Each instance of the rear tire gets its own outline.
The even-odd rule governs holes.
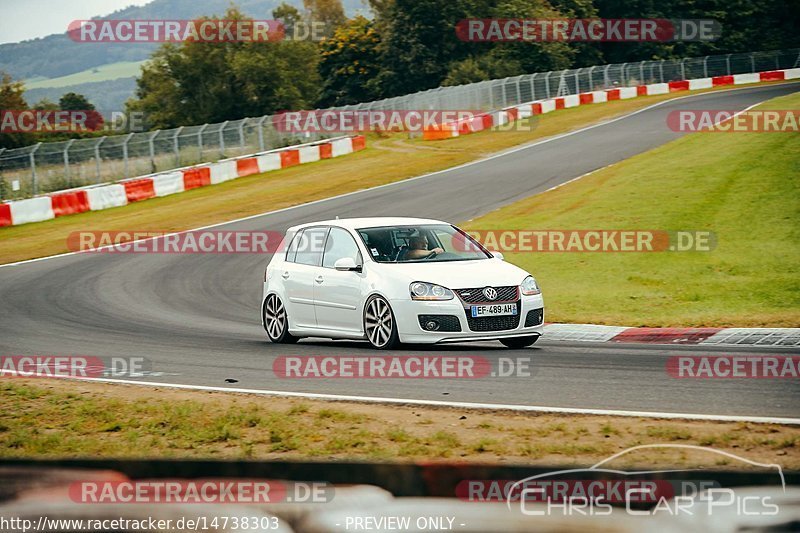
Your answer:
[[[388,302],[382,296],[374,295],[367,300],[365,305],[363,319],[364,330],[366,338],[373,348],[380,350],[384,350],[396,348],[400,344],[396,321]]]
[[[279,297],[275,294],[269,294],[263,305],[263,309],[264,327],[271,342],[279,344],[291,344],[297,342],[299,338],[290,334],[288,330],[288,317],[285,307]]]
[[[506,339],[501,339],[500,342],[507,347],[511,349],[522,349],[530,346],[534,344],[539,339],[539,335],[532,335],[534,336],[518,337]]]

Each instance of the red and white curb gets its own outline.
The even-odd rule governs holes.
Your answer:
[[[222,160],[214,163],[208,163],[122,180],[116,183],[96,185],[55,192],[45,195],[23,200],[0,203],[0,227],[37,222],[68,215],[123,206],[138,201],[179,193],[199,187],[218,184],[234,179],[344,155],[363,150],[366,144],[364,135],[356,135],[299,145]]]
[[[785,347],[800,346],[800,328],[669,328],[627,327],[584,324],[554,324],[545,324],[543,339],[549,341],[570,341],[663,344],[741,346],[766,346]]]
[[[659,95],[682,91],[690,91],[725,86],[800,79],[800,68],[789,69],[695,79],[609,89],[534,101],[475,116],[469,120],[443,124],[423,131],[424,140],[435,140],[456,137],[481,131],[533,116],[582,105],[602,103],[644,96]]]

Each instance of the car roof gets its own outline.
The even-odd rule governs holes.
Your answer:
[[[449,223],[433,219],[414,218],[406,217],[365,217],[363,218],[346,218],[320,221],[301,224],[289,228],[289,231],[296,231],[300,229],[312,226],[323,226],[328,225],[341,227],[353,230],[356,229],[386,226],[420,225],[427,224],[445,224],[449,225]]]

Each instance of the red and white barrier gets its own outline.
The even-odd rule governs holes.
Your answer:
[[[225,182],[230,180],[348,154],[362,150],[366,147],[364,136],[352,136],[265,152],[227,160],[123,180],[118,183],[85,187],[24,200],[0,203],[0,227],[37,222],[87,211],[94,211],[123,206],[129,203],[179,193],[196,188]]]
[[[178,193],[184,192],[184,177],[182,171],[177,171],[161,174],[157,174],[152,177],[155,196],[160,197]]]
[[[639,96],[647,96],[668,94],[672,92],[707,89],[718,86],[777,81],[800,78],[800,68],[743,74],[686,80],[682,80],[629,87],[624,87],[583,93],[535,101],[514,106],[497,111],[488,112],[460,122],[438,125],[423,132],[423,140],[435,140],[455,137],[506,124],[513,121],[528,118],[533,115],[543,114],[559,109],[565,109],[578,106],[632,98]]]
[[[10,219],[14,225],[43,221],[56,218],[52,206],[52,201],[50,197],[37,197],[8,203],[10,210]]]
[[[88,198],[90,209],[94,211],[127,205],[127,198],[124,185],[120,184],[112,184],[103,186],[88,188],[86,191]]]

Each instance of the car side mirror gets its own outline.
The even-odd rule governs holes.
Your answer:
[[[354,259],[350,257],[345,257],[337,260],[334,264],[334,268],[338,271],[351,271],[362,272],[362,265],[357,265]]]
[[[501,252],[497,251],[496,251],[491,252],[491,253],[493,257],[498,259],[500,260],[504,260],[504,256]]]

